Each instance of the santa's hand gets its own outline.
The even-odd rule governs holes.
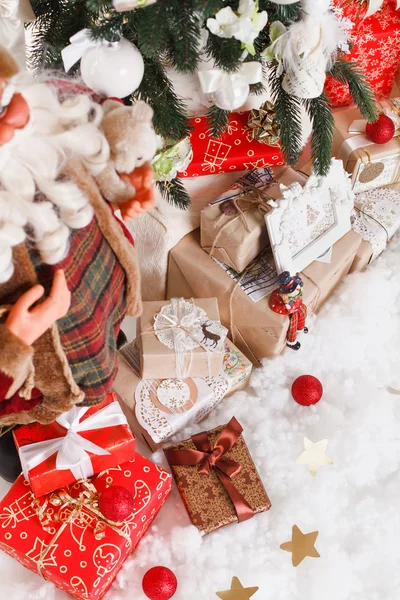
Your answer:
[[[136,191],[135,196],[126,202],[119,206],[123,220],[135,218],[155,207],[156,202],[153,185],[153,172],[150,164],[146,163],[129,174],[121,174],[120,177],[125,181],[133,186]]]
[[[49,328],[59,319],[67,314],[71,301],[71,294],[68,288],[64,272],[63,270],[57,270],[54,276],[52,287],[49,295],[44,301],[33,308],[31,307],[44,295],[44,288],[40,285],[36,285],[22,295],[12,308],[5,323],[7,328],[26,345],[31,346]]]

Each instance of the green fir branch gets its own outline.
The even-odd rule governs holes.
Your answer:
[[[180,209],[185,210],[188,208],[191,203],[190,197],[183,184],[181,180],[175,178],[169,182],[165,182],[159,181],[155,183],[162,196],[166,201]]]
[[[281,149],[285,158],[286,163],[290,165],[295,165],[298,161],[302,148],[301,104],[299,99],[288,94],[282,87],[282,82],[283,76],[277,76],[277,65],[272,65],[270,75],[271,94],[276,114],[276,119],[280,129],[280,135]]]
[[[167,56],[173,67],[184,73],[192,73],[196,71],[199,58],[199,41],[203,22],[201,16],[196,9],[197,0],[170,0],[169,28],[169,40]]]
[[[215,61],[215,66],[231,72],[237,71],[241,64],[239,61],[243,51],[241,47],[241,43],[233,38],[222,38],[210,33],[207,42],[205,50],[206,54]]]
[[[334,78],[342,84],[347,84],[351,95],[354,101],[365,118],[368,122],[372,122],[376,120],[378,116],[378,112],[373,91],[370,86],[367,78],[356,62],[347,61],[343,58],[339,58],[334,64],[329,73]]]
[[[259,2],[260,10],[266,10],[268,13],[271,22],[277,20],[287,25],[292,21],[296,21],[300,20],[301,16],[301,3],[299,2],[287,5],[279,5],[273,2],[266,0],[260,0]]]
[[[156,4],[149,5],[146,10],[140,9],[133,11],[137,34],[138,44],[142,53],[147,57],[158,57],[162,54],[166,42],[168,38],[168,30],[169,8],[168,0],[157,0]]]
[[[222,109],[214,105],[212,105],[208,110],[206,114],[208,122],[210,129],[211,136],[216,139],[222,136],[226,131],[229,119],[230,112]]]
[[[187,117],[185,104],[175,93],[173,86],[160,62],[155,59],[144,57],[145,67],[145,71],[143,79],[138,89],[133,95],[133,99],[142,99],[152,106],[154,113],[153,123],[156,132],[166,139],[178,140],[188,135],[191,130]]]
[[[326,176],[330,169],[331,161],[332,145],[335,128],[335,124],[328,99],[324,93],[316,98],[302,100],[312,123],[311,149],[314,166],[314,170],[317,175]]]

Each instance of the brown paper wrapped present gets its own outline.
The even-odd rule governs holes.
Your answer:
[[[220,322],[217,298],[190,299],[186,301],[182,296],[163,302],[144,302],[142,314],[138,321],[138,343],[141,353],[140,357],[141,375],[143,379],[158,379],[215,376],[221,373],[223,364],[224,342],[227,332]]]
[[[192,422],[200,422],[225,398],[244,387],[248,382],[252,368],[251,362],[226,338],[224,345],[223,373],[219,376],[202,378],[156,380],[148,382],[141,379],[139,351],[135,342],[125,345],[119,352],[119,370],[113,383],[113,387],[130,426],[137,438],[142,438],[152,451],[156,451],[173,435]]]
[[[282,352],[286,344],[286,336],[289,324],[289,319],[272,311],[269,307],[269,294],[254,302],[236,281],[199,246],[199,231],[188,234],[170,253],[167,294],[170,298],[181,294],[187,297],[206,296],[218,296],[221,321],[230,331],[230,336],[234,343],[255,365],[259,366],[261,359],[274,357]],[[348,272],[361,241],[360,236],[351,230],[333,246],[331,262],[328,264],[316,261],[306,268],[302,274],[304,283],[303,300],[311,312],[318,310],[322,304],[339,284]],[[271,292],[277,285],[276,278],[265,284]]]
[[[192,522],[204,535],[232,523],[244,521],[259,513],[269,510],[271,503],[243,438],[241,426],[234,417],[226,426],[219,427],[211,431],[198,434],[187,440],[164,450],[166,456],[177,484],[178,489]]]
[[[237,181],[229,190],[206,207],[201,213],[201,246],[205,251],[225,264],[239,272],[243,271],[261,251],[269,245],[267,230],[265,222],[265,214],[271,209],[267,204],[268,199],[281,199],[280,183],[287,186],[295,182],[304,184],[306,180],[304,176],[287,167],[277,167],[273,169],[266,168],[253,170]]]
[[[360,245],[357,251],[350,269],[350,273],[356,272],[360,272],[364,271],[370,262],[373,255],[373,250],[371,244],[367,240],[362,240]]]
[[[400,169],[400,139],[397,134],[392,140],[384,144],[375,144],[366,137],[365,130],[366,122],[362,120],[359,110],[355,108],[345,108],[334,112],[335,123],[336,127],[332,151],[332,155],[342,160],[346,171],[352,175],[353,192],[361,192],[391,184],[399,181]],[[380,104],[380,109],[389,114],[391,110],[400,110],[394,106],[393,101],[383,100]]]

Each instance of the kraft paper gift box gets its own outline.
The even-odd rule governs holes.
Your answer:
[[[204,535],[230,524],[246,520],[271,508],[271,503],[242,435],[242,427],[233,417],[228,424],[193,436],[189,439],[164,450],[182,499],[192,522]],[[218,445],[220,449],[217,461],[213,449]]]
[[[33,493],[38,497],[70,484],[78,480],[83,479],[135,458],[135,438],[131,432],[127,421],[114,394],[110,393],[100,405],[89,407],[75,407],[63,414],[54,423],[43,425],[36,422],[14,429],[13,433],[16,446],[19,453],[25,478],[29,480]]]
[[[201,212],[201,222],[200,227],[202,248],[212,256],[238,272],[243,271],[261,251],[269,245],[269,241],[265,219],[265,215],[270,209],[267,203],[270,199],[276,200],[282,198],[280,184],[288,186],[295,182],[304,185],[306,178],[292,169],[285,167],[279,167],[272,169],[265,168],[253,170],[241,178],[225,193],[220,196]],[[226,205],[231,211],[226,215]]]
[[[137,455],[135,461],[130,461],[83,482],[77,483],[37,500],[21,474],[0,503],[0,549],[14,558],[24,566],[79,600],[101,599],[110,587],[127,557],[136,547],[167,499],[171,489],[172,478],[170,474],[144,457]],[[119,523],[107,520],[100,512],[98,506],[98,495],[111,485],[126,487],[134,497],[134,510],[127,519]]]
[[[200,422],[224,399],[245,386],[251,374],[252,364],[233,344],[230,340],[226,338],[224,346],[224,356],[223,371],[221,375],[214,377],[144,381],[140,379],[139,360],[139,352],[135,342],[124,346],[119,352],[119,370],[112,386],[115,391],[134,434],[145,441],[152,451],[158,450],[164,442],[192,422]]]
[[[369,241],[362,240],[360,245],[357,251],[350,269],[349,273],[360,272],[364,271],[371,261],[373,254],[373,250],[371,245]]]
[[[181,297],[162,302],[144,302],[142,314],[138,321],[138,333],[137,342],[140,349],[140,361],[141,375],[143,379],[158,379],[215,376],[220,375],[223,365],[224,341],[228,331],[221,325],[217,299],[215,297],[187,299]]]
[[[400,139],[397,135],[391,140],[384,144],[375,144],[365,135],[365,122],[357,108],[346,108],[334,112],[335,123],[336,127],[332,151],[332,155],[342,160],[345,169],[351,176],[353,191],[357,193],[392,184],[398,182],[400,174]],[[390,110],[390,104],[394,101],[383,101],[379,104],[383,110]],[[400,112],[400,100],[393,99],[398,103],[399,108],[392,109]]]
[[[270,266],[262,283],[266,289],[265,296],[255,302],[249,296],[235,280],[199,246],[199,231],[188,234],[170,253],[167,294],[171,297],[182,294],[188,297],[193,296],[210,294],[218,297],[222,323],[230,330],[230,337],[236,346],[258,367],[262,358],[271,358],[281,353],[286,345],[286,336],[289,324],[288,317],[273,312],[269,307],[269,295],[277,285],[277,273]],[[311,312],[319,309],[321,305],[328,297],[348,272],[361,240],[359,235],[351,231],[333,246],[331,262],[327,264],[316,261],[303,271],[303,300]]]

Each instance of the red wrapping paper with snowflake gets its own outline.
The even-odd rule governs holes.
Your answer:
[[[344,0],[334,0],[335,7],[341,8],[343,17],[350,19],[355,25],[351,32],[351,38],[353,47],[350,53],[344,56],[348,61],[356,61],[366,75],[377,99],[389,97],[391,93],[400,62],[400,10],[396,10],[396,0],[385,0],[381,10],[370,17],[364,18],[366,7],[365,3],[360,6],[359,0],[353,0],[349,3]],[[353,100],[349,92],[348,86],[340,83],[328,76],[325,87],[325,91],[334,107],[345,106],[351,104]]]
[[[29,480],[33,493],[38,497],[85,478],[135,458],[136,442],[114,393],[110,393],[101,404],[93,407],[75,407],[62,415],[53,423],[46,425],[33,423],[14,430],[14,438],[20,457],[25,478]]]
[[[171,488],[171,475],[158,466],[138,454],[136,460],[122,464],[88,480],[63,489],[37,500],[21,474],[0,504],[0,548],[27,568],[40,575],[79,600],[99,600],[108,590],[127,557],[136,547],[169,495]],[[97,506],[96,497],[110,485],[126,487],[134,496],[134,508],[132,514],[121,523],[109,521],[102,516]]]
[[[179,177],[190,177],[236,171],[250,170],[256,168],[284,165],[284,160],[279,146],[270,146],[252,139],[253,134],[248,125],[250,111],[231,113],[227,130],[219,139],[211,137],[209,129],[209,124],[206,117],[197,117],[190,120],[193,130],[190,136],[193,152],[193,159],[184,173],[179,173]]]

